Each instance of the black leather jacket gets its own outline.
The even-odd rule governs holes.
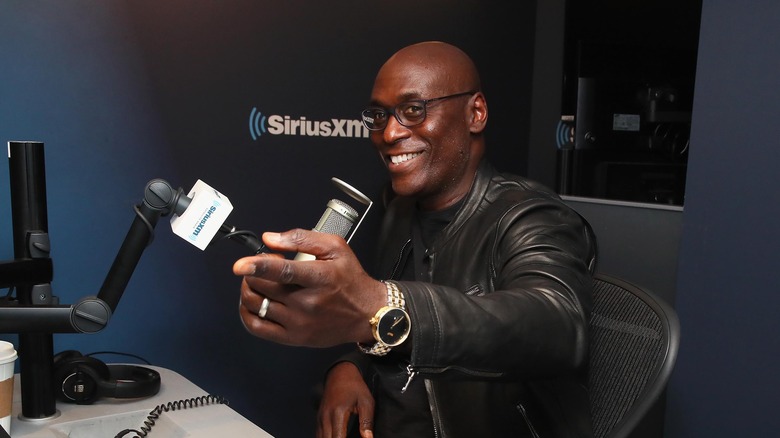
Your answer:
[[[596,242],[589,225],[552,191],[528,179],[499,173],[483,160],[466,199],[454,218],[427,249],[429,268],[426,281],[397,281],[405,296],[412,323],[410,371],[424,380],[437,437],[592,437],[585,379],[588,350],[588,325],[591,303],[591,277],[596,261]],[[401,256],[408,249],[415,208],[413,200],[398,198],[391,202],[383,221],[380,239],[379,273],[386,279],[397,278]],[[381,438],[384,431],[374,430],[375,436]]]

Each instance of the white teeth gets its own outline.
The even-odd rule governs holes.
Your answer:
[[[419,153],[414,153],[397,155],[391,156],[390,159],[393,164],[399,164],[414,158],[420,155],[421,153],[417,152]]]

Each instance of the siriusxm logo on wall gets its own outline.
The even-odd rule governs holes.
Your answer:
[[[249,130],[252,140],[258,141],[263,135],[276,135],[320,137],[365,138],[369,137],[369,132],[359,119],[338,119],[334,118],[327,120],[310,120],[303,116],[296,118],[286,115],[273,115],[265,116],[253,106],[249,116]]]

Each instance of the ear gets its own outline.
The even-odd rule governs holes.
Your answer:
[[[470,110],[470,122],[469,129],[472,134],[479,134],[485,129],[488,117],[488,110],[486,100],[484,94],[480,91],[472,95],[469,108]]]

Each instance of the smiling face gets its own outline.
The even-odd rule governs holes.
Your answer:
[[[401,196],[415,197],[423,210],[440,210],[455,204],[468,192],[484,149],[483,131],[487,118],[487,107],[482,93],[469,94],[431,102],[426,107],[427,116],[421,124],[409,127],[403,126],[391,115],[385,130],[371,132],[371,139],[388,169],[394,193]],[[432,42],[409,46],[396,53],[384,64],[376,77],[371,97],[371,105],[392,108],[403,102],[418,99],[431,99],[480,89],[479,79],[472,61],[457,48],[443,43]]]

